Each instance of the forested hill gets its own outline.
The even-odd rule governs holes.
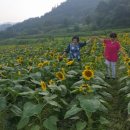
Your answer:
[[[130,27],[130,0],[106,0],[101,2],[100,2],[98,6],[95,11],[95,16],[96,26],[100,27],[111,28],[113,27],[118,28],[125,28],[123,27],[127,28]]]
[[[64,2],[59,6],[54,8],[43,16],[34,18],[31,18],[21,23],[19,23],[9,28],[5,31],[0,32],[0,38],[5,38],[19,36],[25,35],[42,34],[52,34],[56,32],[60,32],[60,30],[62,34],[66,28],[66,32],[73,31],[80,31],[81,27],[85,29],[86,30],[92,28],[92,29],[105,28],[126,28],[130,27],[130,0],[66,0],[68,1]]]
[[[6,23],[4,24],[0,24],[0,31],[4,31],[5,30],[13,25],[12,23]]]
[[[66,0],[68,1],[64,2],[59,6],[52,9],[53,10],[47,13],[43,16],[34,18],[30,18],[30,19],[23,21],[25,22],[19,23],[17,24],[12,27],[8,28],[6,32],[2,32],[0,35],[0,37],[12,37],[18,35],[25,35],[29,34],[29,35],[42,33],[46,33],[52,30],[65,27],[72,25],[74,25],[77,23],[85,23],[86,17],[90,14],[88,13],[93,12],[101,0]],[[44,6],[43,7],[44,9]]]
[[[79,23],[85,23],[85,21],[88,15],[93,12],[101,0],[67,0],[69,1],[65,2],[58,7],[53,9],[50,13],[48,13],[43,17],[42,17],[46,25],[55,24],[63,24],[65,26],[72,24]]]

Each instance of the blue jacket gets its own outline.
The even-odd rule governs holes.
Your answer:
[[[76,60],[80,61],[80,48],[86,45],[86,42],[82,43],[75,44],[71,43],[70,43],[65,50],[66,53],[69,53],[69,59],[78,59]]]

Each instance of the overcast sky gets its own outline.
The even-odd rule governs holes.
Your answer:
[[[10,22],[21,22],[26,19],[39,16],[43,15],[47,12],[51,11],[52,7],[54,7],[58,5],[62,2],[67,1],[65,0],[0,0],[0,25],[1,23]]]

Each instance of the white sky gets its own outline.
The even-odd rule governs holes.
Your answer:
[[[0,0],[0,25],[1,23],[10,22],[20,22],[24,20],[29,18],[36,17],[43,15],[47,12],[51,11],[52,7],[54,7],[58,5],[62,2],[67,1],[65,0]]]

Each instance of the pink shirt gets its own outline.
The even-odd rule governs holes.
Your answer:
[[[114,43],[111,42],[113,41],[109,39],[105,39],[104,42],[105,48],[104,53],[104,57],[108,60],[114,62],[116,62],[118,59],[118,54],[120,47],[120,43],[118,41],[114,41]]]

